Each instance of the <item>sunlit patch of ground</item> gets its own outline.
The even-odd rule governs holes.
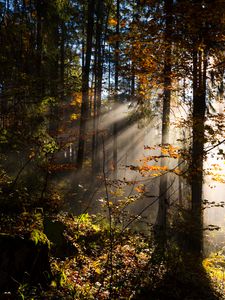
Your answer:
[[[217,253],[213,253],[203,261],[203,267],[204,267],[212,282],[213,287],[220,293],[222,298],[220,299],[225,299],[225,255],[220,252],[215,252]]]

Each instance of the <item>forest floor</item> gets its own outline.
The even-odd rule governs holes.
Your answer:
[[[225,299],[225,257],[222,252],[212,255],[204,260],[202,265],[197,267],[194,259],[183,254],[175,244],[170,245],[164,258],[158,252],[154,254],[155,248],[151,236],[129,229],[122,231],[120,226],[112,228],[107,220],[99,215],[90,215],[86,213],[78,216],[66,213],[53,216],[44,217],[37,213],[35,214],[21,214],[15,223],[11,223],[10,229],[12,233],[21,235],[25,231],[41,232],[51,243],[49,251],[49,256],[51,268],[51,279],[47,286],[37,285],[33,286],[31,282],[25,280],[20,282],[14,290],[2,295],[0,299],[24,299],[35,300],[42,299],[51,300],[63,299],[67,300],[92,299],[108,299],[163,300],[167,299],[176,300],[214,300]],[[40,234],[36,240],[37,244],[46,240]]]

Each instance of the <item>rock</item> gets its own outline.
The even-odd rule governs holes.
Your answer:
[[[18,288],[21,283],[25,282],[34,285],[40,284],[44,287],[50,281],[51,277],[51,273],[49,259],[48,255],[49,251],[48,246],[49,245],[40,243],[36,244],[31,240],[27,238],[23,238],[19,236],[13,236],[6,234],[0,234],[0,292],[10,291]]]
[[[52,244],[51,249],[51,254],[56,257],[60,258],[64,259],[63,258],[71,256],[76,254],[77,250],[70,241],[67,240],[64,235],[64,230],[65,232],[66,227],[62,222],[49,217],[45,217],[44,220],[44,232],[47,237]]]

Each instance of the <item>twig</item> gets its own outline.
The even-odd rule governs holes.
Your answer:
[[[106,201],[108,210],[109,220],[109,224],[110,242],[110,250],[109,254],[110,270],[110,280],[109,293],[109,297],[111,300],[112,290],[113,270],[113,259],[112,255],[113,249],[113,241],[112,222],[112,214],[111,207],[109,199],[109,195],[107,181],[105,169],[105,149],[104,138],[102,135],[103,158],[103,166],[102,170],[103,174],[105,189],[106,197]]]
[[[205,149],[205,153],[208,153],[209,152],[218,146],[224,143],[225,141],[225,139],[223,139],[223,140],[217,143],[217,144],[206,150]]]
[[[22,167],[21,167],[12,183],[11,184],[11,188],[12,190],[15,186],[20,176],[23,171],[33,158],[33,156],[30,156],[29,158]]]
[[[40,202],[43,201],[45,192],[46,192],[48,184],[49,177],[50,173],[48,169],[48,167],[47,165],[46,171],[44,184],[42,189],[40,198]],[[52,162],[54,155],[55,154],[51,154],[51,156],[49,160],[50,164]],[[49,154],[46,154],[46,160],[48,155]]]
[[[171,188],[174,183],[175,179],[173,181],[165,191],[149,204],[143,208],[140,212],[127,223],[125,227],[121,230],[120,235],[137,219],[150,207],[159,200],[160,197],[167,193],[167,191]]]

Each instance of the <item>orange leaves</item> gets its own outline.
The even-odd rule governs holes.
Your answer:
[[[75,92],[74,94],[73,92],[72,100],[70,104],[72,106],[76,106],[80,107],[82,102],[82,93],[80,92]]]
[[[138,185],[136,188],[135,186],[135,190],[139,193],[144,193],[145,191],[145,186],[142,184]]]
[[[167,144],[166,146],[161,146],[161,153],[164,155],[168,156],[168,157],[176,159],[180,157],[179,148],[177,147],[172,146],[171,144]]]
[[[224,169],[218,164],[212,164],[212,170],[218,171],[222,171]]]
[[[162,175],[162,173],[169,171],[167,166],[149,165],[145,162],[140,166],[134,166],[132,165],[128,167],[132,170],[138,171],[142,176],[146,176],[146,173],[149,176],[156,177]],[[140,186],[137,188],[140,189]]]
[[[116,26],[117,24],[117,20],[113,18],[111,18],[108,20],[108,24],[111,26]]]
[[[153,147],[145,146],[144,147],[145,150],[160,151],[162,155],[157,155],[149,156],[148,155],[147,160],[153,160],[158,161],[159,158],[161,158],[165,157],[177,159],[181,157],[181,149],[170,144],[165,144],[167,145],[158,145]],[[146,157],[142,160],[145,160],[146,162]]]
[[[215,181],[219,183],[225,183],[225,176],[224,171],[223,162],[219,163],[212,163],[209,168],[206,169],[204,174],[211,177],[211,180]]]
[[[150,166],[146,164],[144,164],[140,169],[144,171],[168,171],[168,167],[166,166],[160,166],[154,165]]]
[[[144,149],[152,152],[157,155],[149,155],[140,160],[142,164],[138,166],[134,166],[132,165],[128,167],[132,170],[137,171],[143,176],[157,177],[169,172],[173,173],[177,175],[181,175],[182,174],[182,170],[177,167],[170,168],[165,164],[169,163],[168,158],[174,159],[178,160],[181,156],[181,149],[170,144],[166,144],[164,145],[157,145],[152,147],[146,146],[144,146]],[[165,165],[160,165],[154,163],[158,163],[161,159],[165,159],[166,158],[168,160],[164,162]],[[136,190],[140,193],[142,188],[138,187]]]
[[[220,183],[225,183],[225,179],[221,176],[223,175],[218,174],[215,174],[212,178],[213,181],[216,181]]]
[[[117,25],[118,21],[114,18],[109,18],[108,23],[109,26],[115,27]],[[122,19],[124,20],[121,20],[120,25],[120,27],[123,27],[121,28],[125,27],[127,22],[126,23],[126,19]]]
[[[178,175],[182,175],[182,170],[178,168],[176,168],[172,170],[174,174]]]

